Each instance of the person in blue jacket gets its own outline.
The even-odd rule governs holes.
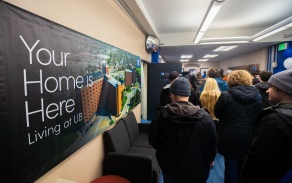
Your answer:
[[[214,78],[216,81],[221,92],[226,91],[227,91],[229,87],[228,86],[227,82],[221,78],[220,72],[214,69],[209,69],[207,73],[207,77],[210,78]],[[202,92],[204,88],[205,84],[205,83],[201,86],[200,91],[201,92]]]
[[[206,71],[204,71],[202,77],[204,80],[207,76]]]

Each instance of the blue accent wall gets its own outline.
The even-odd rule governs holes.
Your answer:
[[[284,70],[286,70],[286,69],[283,64],[286,59],[290,57],[292,57],[292,55],[290,55],[290,50],[292,53],[292,41],[288,42],[286,43],[288,43],[287,48],[287,49],[281,51],[277,51],[277,67],[273,69],[273,72],[274,74],[280,72]],[[278,46],[277,44],[277,48],[278,50]]]

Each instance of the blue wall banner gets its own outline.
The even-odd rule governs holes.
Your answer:
[[[0,182],[33,182],[65,159],[111,125],[141,102],[140,85],[140,58],[137,56],[65,27],[4,2],[0,2],[0,104],[1,155],[1,177]]]

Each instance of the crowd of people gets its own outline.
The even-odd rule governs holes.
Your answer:
[[[224,183],[281,183],[290,174],[292,179],[292,69],[273,74],[268,71],[258,71],[251,73],[245,70],[228,70],[224,76],[217,69],[209,69],[202,77],[201,74],[181,76],[178,72],[174,71],[169,74],[169,84],[164,87],[161,92],[160,105],[151,123],[148,136],[150,144],[157,150],[156,156],[163,173],[164,183],[204,183],[208,179],[210,169],[214,166],[214,162],[217,152],[224,157]]]

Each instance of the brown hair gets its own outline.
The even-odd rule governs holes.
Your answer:
[[[272,72],[268,71],[261,71],[259,75],[260,79],[264,82],[267,82],[272,75]]]

